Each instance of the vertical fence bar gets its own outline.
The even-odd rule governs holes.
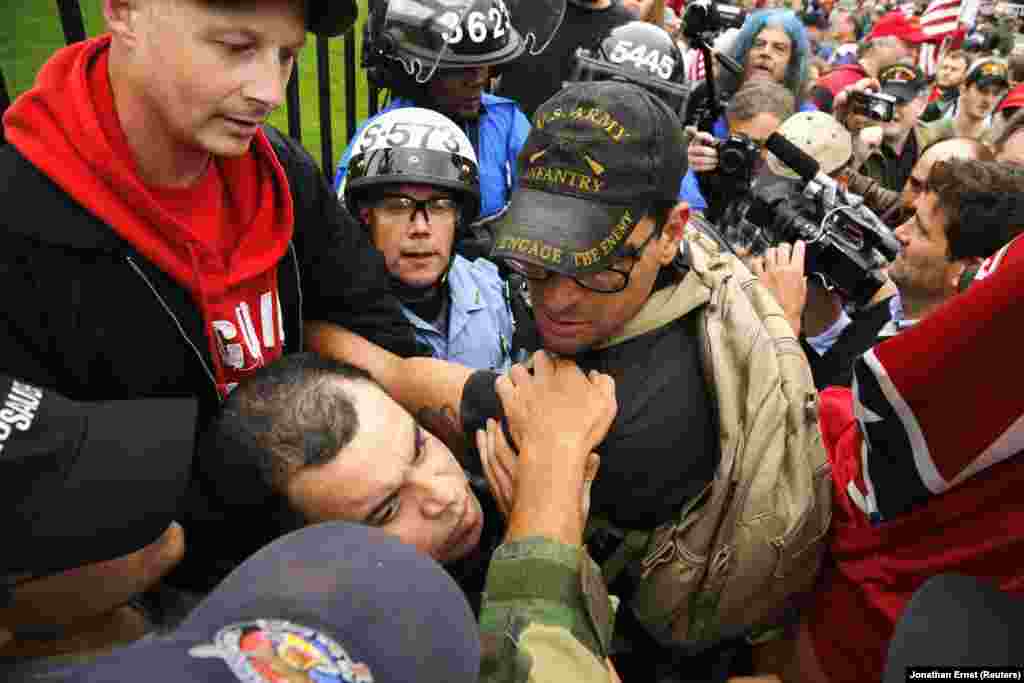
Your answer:
[[[370,116],[374,115],[378,112],[379,106],[379,94],[380,90],[376,84],[370,82],[368,89],[368,111]]]
[[[76,42],[84,41],[86,38],[86,34],[82,12],[78,0],[57,0],[57,5],[60,16],[61,23],[65,38],[65,42],[69,45]]]
[[[4,77],[2,69],[0,69],[0,145],[6,144],[4,129],[2,121],[2,116],[11,103],[10,97]]]
[[[330,89],[331,85],[329,42],[326,37],[318,36],[316,40],[317,58],[317,68],[319,99],[319,114],[321,134],[321,163],[323,171],[327,177],[331,180],[334,162],[333,153],[332,114]]]
[[[297,59],[286,90],[287,112],[289,135],[297,141],[301,142],[301,121],[299,87],[299,64]]]
[[[357,107],[356,80],[358,76],[356,62],[356,35],[354,27],[344,36],[345,78],[346,118],[346,144],[351,141],[356,132],[357,122]]]

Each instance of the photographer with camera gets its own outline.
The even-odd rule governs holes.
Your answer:
[[[916,26],[900,12],[887,15],[884,23],[880,21],[869,36],[860,44],[857,59],[854,63],[839,66],[820,79],[812,90],[813,101],[819,110],[830,113],[834,110],[834,99],[846,88],[866,78],[877,78],[881,70],[887,66],[912,57],[916,45],[926,38]]]
[[[1019,492],[1024,474],[1021,446],[1022,406],[1018,373],[1006,370],[1018,353],[1021,277],[1024,218],[1024,177],[1001,164],[956,160],[935,163],[917,203],[915,218],[899,231],[903,249],[892,271],[929,288],[946,286],[967,259],[994,252],[966,293],[921,310],[922,322],[864,353],[854,364],[854,389],[832,388],[821,393],[821,427],[832,468],[833,504],[829,562],[796,639],[794,666],[783,679],[813,683],[880,680],[894,625],[916,589],[935,574],[952,573],[988,578],[1005,592],[1020,593],[1022,584],[1020,561],[1024,515]]]
[[[835,103],[835,115],[854,135],[854,147],[859,172],[877,181],[887,189],[900,192],[924,149],[937,140],[952,136],[949,132],[921,122],[919,118],[927,105],[927,80],[919,68],[909,64],[899,63],[883,68],[879,75],[879,93],[872,92],[874,84],[870,79],[865,79],[850,87],[838,96]]]
[[[783,86],[769,81],[757,80],[746,85],[732,98],[726,110],[727,131],[725,140],[717,140],[711,133],[696,131],[687,150],[689,169],[683,179],[680,191],[680,199],[687,202],[692,211],[703,211],[710,221],[715,223],[728,202],[751,184],[765,157],[763,143],[794,111],[794,97]]]
[[[847,301],[833,288],[827,288],[820,278],[810,278],[806,305],[803,310],[801,343],[810,363],[816,386],[820,389],[830,386],[850,386],[853,363],[865,351],[912,323],[903,317],[915,320],[923,316],[922,311],[940,303],[960,289],[974,271],[970,266],[950,257],[931,263],[925,270],[933,275],[925,278],[907,275],[908,270],[900,265],[902,256],[897,256],[889,272],[889,279],[866,304],[847,311]],[[957,159],[992,160],[992,155],[982,144],[963,138],[954,138],[935,143],[927,149],[916,165],[902,194],[874,187],[871,191],[898,210],[889,213],[907,218],[924,189],[929,172],[936,162]],[[822,163],[822,170],[827,172],[830,157],[837,160],[850,153],[849,133],[843,142],[820,145],[816,150],[814,143],[826,138],[826,125],[813,126],[814,136],[809,125],[798,131],[792,117],[779,131],[796,145]],[[927,283],[941,280],[942,270],[959,273],[960,279],[948,288],[928,287]],[[850,188],[855,191],[852,179],[856,178],[874,186],[874,182],[852,173]],[[774,172],[781,164],[773,157],[768,164]],[[895,237],[905,244],[906,232],[897,231]],[[901,297],[905,290],[910,299],[903,305]]]

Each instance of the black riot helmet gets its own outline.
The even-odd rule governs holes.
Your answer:
[[[437,69],[447,70],[500,65],[515,59],[527,50],[536,55],[547,46],[564,17],[566,0],[371,0],[364,36],[362,64],[372,81],[381,88],[392,88],[403,79],[416,84],[426,83]]]
[[[576,55],[576,67],[572,81],[581,81],[621,79],[643,87],[658,97],[681,117],[684,113],[690,90],[686,81],[684,60],[681,51],[669,33],[656,25],[640,21],[633,21],[613,28],[597,42],[593,49],[578,48]]]

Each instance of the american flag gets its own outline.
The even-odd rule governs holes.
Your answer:
[[[963,38],[965,31],[963,16],[966,10],[977,7],[977,0],[932,0],[919,20],[922,32],[929,37],[929,42],[922,45],[919,61],[919,65],[928,76],[934,75],[939,57],[944,50],[939,47],[940,43],[944,43],[943,48]]]
[[[952,35],[958,31],[960,26],[959,20],[961,12],[961,0],[933,0],[927,7],[920,20],[922,32],[928,36],[931,42],[938,43],[948,35]]]

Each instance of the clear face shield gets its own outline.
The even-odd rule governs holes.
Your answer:
[[[407,74],[420,83],[428,82],[442,62],[457,61],[459,49],[469,52],[486,52],[489,45],[505,45],[513,38],[524,41],[530,54],[538,54],[545,49],[554,36],[564,17],[566,0],[513,0],[491,0],[487,3],[476,0],[390,0],[380,35],[381,40],[391,43],[394,49],[385,50],[387,57],[401,63]]]

